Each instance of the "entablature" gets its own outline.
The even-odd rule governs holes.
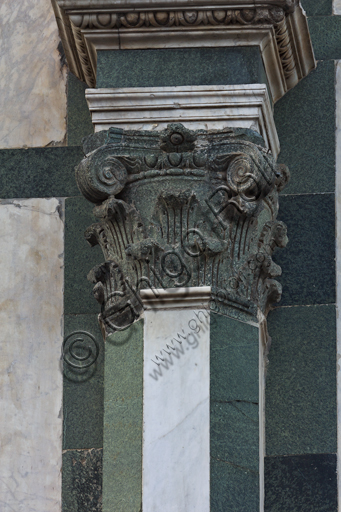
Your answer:
[[[259,46],[273,99],[277,101],[311,71],[316,66],[305,13],[297,0],[266,0],[262,1],[216,0],[213,5],[203,0],[159,0],[155,1],[139,0],[52,0],[63,44],[70,70],[80,79],[84,81],[91,87],[96,87],[96,63],[98,50],[150,49],[163,48],[223,46]]]

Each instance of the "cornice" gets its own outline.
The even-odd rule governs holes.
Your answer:
[[[209,6],[207,0],[118,0],[91,0],[58,0],[59,5],[64,9],[112,9],[114,3],[116,9],[121,9],[125,10],[130,9],[165,9],[170,10],[176,8],[181,8],[192,9],[196,6],[208,9],[213,9],[217,6],[229,6],[229,8],[239,8],[272,7],[281,7],[287,12],[293,12],[298,4],[299,0],[216,0]]]
[[[219,0],[208,6],[207,1],[173,0],[169,1],[123,0],[52,0],[60,32],[70,69],[76,76],[94,88],[96,83],[96,59],[98,50],[225,46],[259,46],[261,51],[273,99],[277,101],[311,71],[316,65],[310,38],[307,21],[303,9],[296,0],[265,0],[261,2],[236,0]]]

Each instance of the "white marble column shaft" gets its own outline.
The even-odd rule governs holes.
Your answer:
[[[210,502],[209,426],[210,422],[209,397],[210,367],[210,336],[208,299],[210,292],[210,287],[172,290],[159,290],[163,300],[152,301],[152,291],[140,292],[145,305],[144,330],[144,366],[143,445],[143,510],[149,512],[209,512]]]

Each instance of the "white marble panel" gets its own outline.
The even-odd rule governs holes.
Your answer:
[[[337,15],[341,15],[341,0],[333,0],[333,14]]]
[[[0,512],[61,512],[62,403],[62,374],[60,370],[60,362],[62,339],[63,289],[63,223],[59,213],[64,208],[56,198],[3,201],[0,205],[0,326],[0,495]]]
[[[1,91],[0,100],[1,121],[0,132],[0,148],[31,147],[45,146],[52,142],[59,143],[64,140],[66,132],[66,68],[61,69],[61,63],[58,50],[59,38],[56,21],[50,0],[24,0],[13,2],[13,0],[1,0],[0,5],[0,30],[1,34],[0,51],[0,87]]]
[[[210,507],[209,462],[209,355],[209,314],[205,309],[161,310],[145,310],[144,337],[144,403],[143,468],[143,509],[147,512],[209,512]]]
[[[166,128],[168,123],[175,122],[181,122],[191,129],[222,129],[229,127],[249,128],[259,132],[263,137],[267,146],[276,158],[279,152],[280,147],[272,110],[267,88],[265,84],[243,84],[241,85],[163,87],[141,88],[94,89],[87,89],[86,95],[96,132],[107,129],[111,126],[116,126],[124,129],[159,130]]]

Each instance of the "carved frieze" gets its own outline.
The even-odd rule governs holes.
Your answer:
[[[191,1],[163,0],[155,1],[138,0],[132,4],[126,0],[117,1],[107,0],[92,2],[85,0],[52,0],[59,28],[71,71],[91,87],[96,85],[96,62],[97,50],[192,47],[219,46],[259,46],[273,99],[275,102],[315,67],[315,62],[306,17],[298,0],[282,0],[244,1],[218,0],[213,7],[202,0]]]
[[[180,124],[172,124],[162,132],[144,131],[125,131],[113,128],[108,131],[105,144],[90,152],[78,166],[76,176],[80,190],[88,200],[95,203],[94,212],[99,221],[88,228],[85,235],[91,245],[100,244],[105,261],[90,272],[89,278],[94,284],[94,293],[102,308],[100,319],[103,331],[107,334],[124,327],[140,316],[143,307],[138,291],[145,289],[210,286],[212,290],[212,309],[245,318],[256,318],[258,309],[266,314],[272,303],[280,299],[281,287],[275,278],[280,275],[282,269],[271,260],[274,250],[287,244],[286,226],[276,219],[278,211],[278,193],[287,183],[289,175],[286,167],[277,164],[257,132],[240,129],[226,129],[221,131],[189,130]]]

